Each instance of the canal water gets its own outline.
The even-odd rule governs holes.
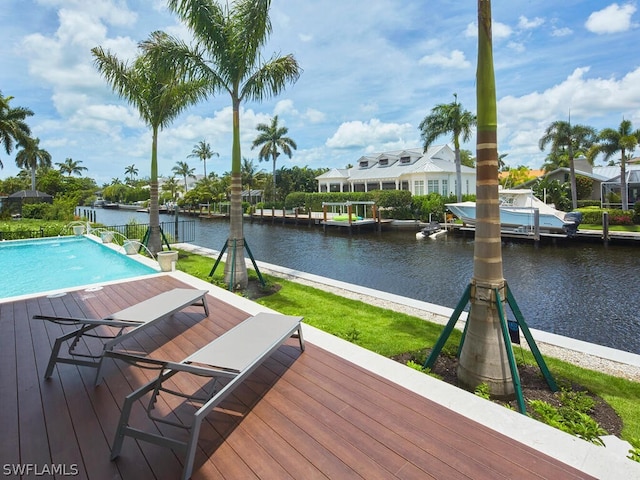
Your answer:
[[[504,275],[529,327],[634,353],[640,355],[640,251],[638,247],[594,244],[542,245],[536,248],[533,244],[504,242],[503,247]],[[473,269],[473,239],[443,234],[436,239],[417,240],[413,230],[397,230],[348,234],[345,229],[328,229],[326,233],[318,226],[298,226],[245,221],[244,227],[245,238],[256,260],[315,274],[452,308],[456,306],[471,278]],[[195,244],[218,250],[222,248],[228,235],[229,223],[224,219],[196,219]],[[96,209],[96,221],[108,225],[122,225],[134,219],[140,223],[148,223],[148,214],[121,210]],[[161,221],[171,221],[171,216],[161,215]]]

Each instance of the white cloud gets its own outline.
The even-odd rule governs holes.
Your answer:
[[[589,31],[598,34],[604,34],[622,32],[629,30],[632,26],[631,18],[636,10],[636,6],[630,3],[621,6],[616,3],[614,3],[599,11],[593,12],[586,21],[585,26]]]
[[[500,22],[493,22],[492,29],[493,38],[496,39],[506,38],[510,37],[513,31],[512,28],[507,25]]]
[[[518,27],[525,30],[532,29],[539,27],[544,24],[545,20],[539,17],[536,17],[531,20],[524,16],[520,16],[519,19]]]
[[[551,35],[555,37],[562,37],[570,35],[574,32],[572,29],[568,27],[563,27],[559,28],[555,27],[552,30]]]
[[[342,149],[349,148],[369,148],[375,150],[381,149],[381,147],[393,144],[404,144],[407,138],[415,136],[416,127],[407,123],[403,124],[393,123],[383,123],[379,119],[373,118],[367,122],[357,121],[344,122],[338,128],[334,135],[326,141],[326,147]]]
[[[439,66],[437,67],[463,69],[468,68],[472,65],[465,57],[464,53],[459,50],[453,50],[448,56],[438,53],[431,55],[426,55],[421,58],[418,63],[422,65]]]
[[[500,99],[498,103],[500,144],[509,144],[509,159],[518,159],[518,164],[527,162],[519,160],[529,159],[529,166],[539,169],[545,154],[537,149],[537,142],[548,125],[555,120],[566,118],[571,114],[572,121],[593,126],[597,128],[615,127],[617,123],[609,124],[609,118],[620,118],[627,113],[627,117],[637,116],[640,111],[640,73],[640,67],[620,78],[588,78],[589,67],[577,68],[563,81],[542,91],[537,91],[517,97],[507,96]]]
[[[313,108],[307,108],[303,114],[295,108],[293,100],[289,99],[277,101],[272,113],[281,117],[282,121],[281,123],[286,123],[286,118],[301,118],[312,123],[320,123],[325,120],[326,116],[323,112]]]
[[[275,106],[273,111],[274,115],[284,116],[288,115],[293,116],[297,116],[299,113],[297,109],[295,109],[293,100],[289,99],[284,99],[286,100],[281,100],[277,102]]]
[[[512,28],[505,24],[497,21],[492,21],[492,35],[494,40],[502,39],[507,38],[511,36],[513,32]],[[478,33],[478,26],[477,22],[473,22],[468,24],[465,30],[464,34],[468,37],[477,37]]]
[[[518,53],[522,53],[526,50],[525,46],[523,44],[519,42],[508,42],[507,46],[511,49]]]
[[[318,110],[312,108],[308,108],[305,112],[303,116],[303,118],[307,120],[312,123],[321,123],[325,121],[326,119],[326,115],[322,112]]]

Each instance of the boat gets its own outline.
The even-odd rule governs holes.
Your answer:
[[[420,230],[416,235],[417,238],[425,238],[429,237],[434,238],[433,236],[442,230],[441,224],[436,221],[432,221]]]
[[[501,229],[524,233],[534,232],[536,225],[536,210],[538,214],[538,224],[540,232],[565,234],[569,236],[575,235],[583,215],[579,212],[566,212],[560,211],[538,199],[531,189],[500,189],[499,197]],[[476,202],[462,202],[445,204],[448,209],[466,225],[476,225]]]

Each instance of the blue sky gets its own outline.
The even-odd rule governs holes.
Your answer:
[[[476,1],[425,0],[272,0],[271,12],[273,32],[264,55],[294,53],[304,71],[299,81],[277,97],[260,103],[244,103],[241,117],[242,155],[258,163],[257,151],[250,148],[258,123],[267,123],[276,113],[299,146],[291,159],[281,155],[277,166],[342,167],[369,153],[421,146],[418,125],[436,104],[452,102],[454,92],[464,107],[475,113],[475,79],[477,40]],[[140,120],[135,110],[115,96],[92,64],[91,47],[102,46],[124,59],[135,56],[138,42],[160,29],[188,40],[188,32],[166,8],[165,0],[5,0],[0,11],[0,89],[3,95],[15,97],[10,105],[27,107],[35,111],[28,124],[56,163],[69,157],[79,161],[100,184],[124,175],[125,166],[135,164],[141,177],[149,175],[151,138],[149,130]],[[599,128],[617,127],[624,116],[640,128],[640,57],[636,52],[640,39],[640,16],[636,2],[582,1],[542,2],[531,0],[493,1],[493,27],[499,125],[499,149],[509,165],[540,168],[546,154],[538,149],[538,140],[551,121],[565,119]],[[177,161],[187,161],[201,174],[201,161],[187,157],[199,140],[206,140],[221,157],[208,160],[206,169],[220,174],[230,170],[231,138],[231,112],[229,96],[224,93],[191,108],[159,135],[159,172],[168,175]],[[14,151],[8,157],[2,149],[0,179],[16,174]],[[475,137],[464,148],[475,151]],[[268,172],[270,163],[259,163]]]

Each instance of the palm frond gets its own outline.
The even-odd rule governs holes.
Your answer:
[[[258,101],[278,95],[284,89],[286,85],[295,83],[301,74],[302,70],[294,56],[290,54],[282,57],[274,57],[264,64],[247,79],[241,91],[240,98]]]

